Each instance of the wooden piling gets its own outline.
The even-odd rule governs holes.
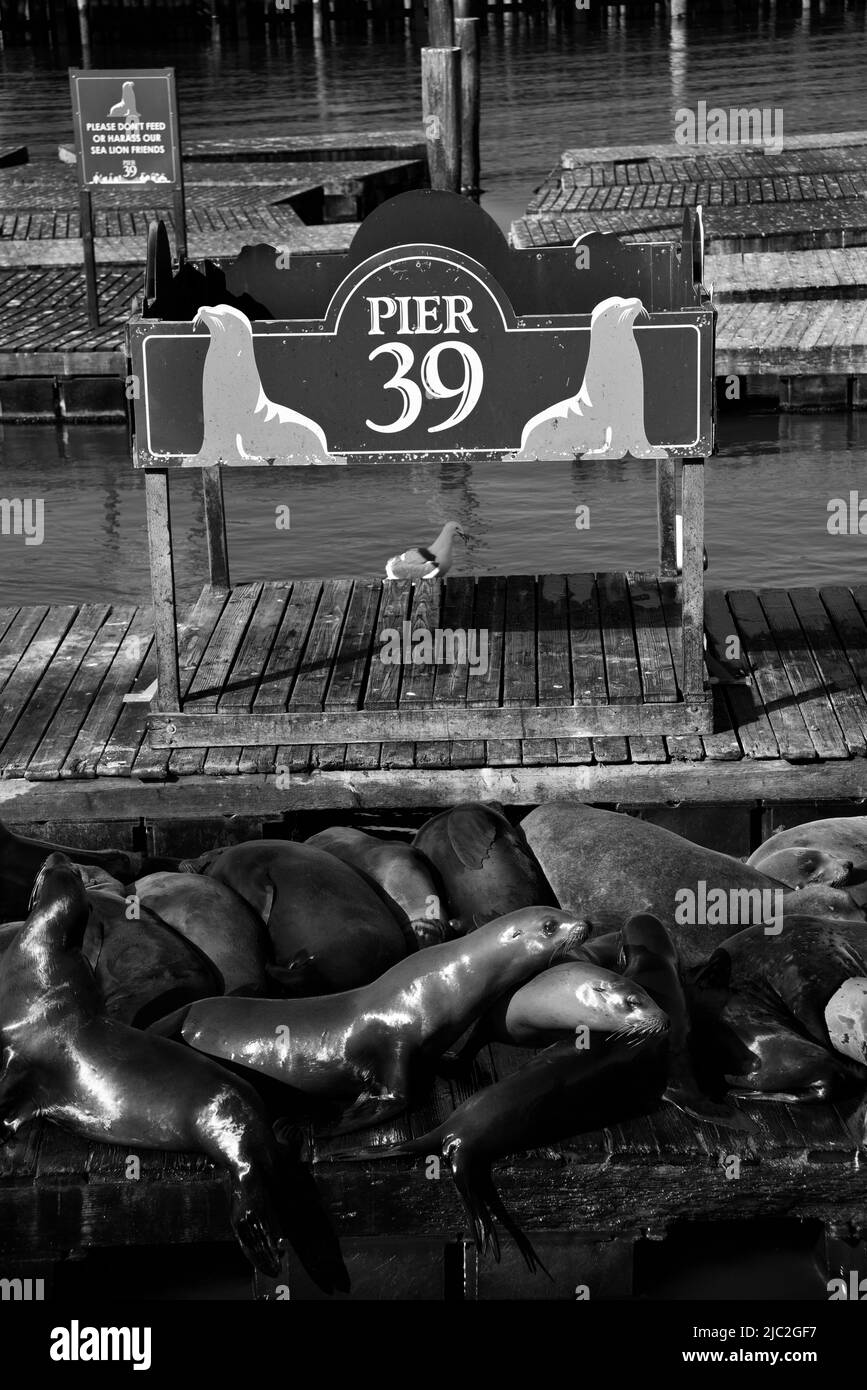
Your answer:
[[[422,107],[431,185],[433,189],[459,192],[461,187],[461,83],[460,68],[461,50],[456,47],[426,48],[422,50]]]
[[[461,50],[461,191],[475,201],[479,202],[480,192],[480,65],[479,20],[474,18],[455,18],[456,44]]]
[[[450,48],[455,44],[453,9],[453,0],[428,0],[428,29],[429,47],[434,48]]]

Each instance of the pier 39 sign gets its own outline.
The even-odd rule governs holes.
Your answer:
[[[182,323],[173,318],[171,288],[156,301],[163,318],[134,318],[127,330],[135,417],[135,463],[143,467],[338,463],[357,460],[479,457],[534,461],[705,456],[713,449],[712,403],[714,311],[706,293],[693,282],[693,247],[676,244],[622,245],[616,237],[592,234],[570,247],[515,252],[484,212],[454,194],[422,192],[395,197],[368,217],[345,255],[282,254],[277,247],[247,247],[225,273],[225,292]]]

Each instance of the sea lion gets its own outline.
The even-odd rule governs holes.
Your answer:
[[[272,462],[276,459],[288,459],[297,464],[341,462],[329,456],[325,433],[316,421],[266,397],[256,360],[252,324],[240,309],[224,304],[200,307],[193,320],[193,329],[204,323],[210,336],[202,377],[203,440],[199,452],[184,460],[185,467]]]
[[[349,1285],[333,1237],[314,1223],[309,1190],[304,1190],[300,1210],[294,1210],[299,1194],[280,1159],[263,1110],[253,1089],[216,1063],[168,1041],[103,1017],[93,975],[80,950],[91,912],[83,882],[66,856],[52,853],[36,878],[29,914],[4,958],[0,981],[0,1140],[7,1140],[25,1122],[39,1115],[90,1139],[127,1146],[174,1151],[199,1150],[227,1169],[231,1185],[231,1223],[245,1255],[258,1270],[275,1277],[281,1268],[278,1242],[286,1224],[312,1234],[297,1251],[309,1272],[325,1290]]]
[[[476,1024],[448,1071],[457,1073],[466,1068],[482,1047],[491,1043],[500,1043],[529,1048],[539,1048],[590,1031],[601,1031],[613,1034],[643,1034],[668,1028],[668,1018],[646,991],[620,974],[582,960],[565,962],[550,968],[501,998]]]
[[[851,859],[844,859],[808,845],[795,845],[774,849],[770,843],[753,854],[746,862],[767,875],[796,889],[812,883],[826,884],[833,887],[843,888],[851,881],[854,865]]]
[[[760,924],[778,932],[783,916],[808,914],[863,921],[865,916],[846,891],[815,883],[794,890],[730,856],[699,846],[661,827],[622,813],[604,811],[580,804],[554,802],[536,808],[521,823],[527,842],[561,903],[591,924],[592,936],[616,929],[632,914],[649,910],[668,925],[683,966],[691,966],[706,958],[741,926]]]
[[[542,1265],[532,1245],[503,1204],[492,1179],[491,1164],[499,1158],[618,1123],[632,1116],[647,1113],[657,1107],[668,1079],[667,1031],[660,1030],[637,1036],[594,1034],[591,1047],[577,1047],[574,1039],[554,1043],[508,1077],[475,1093],[435,1130],[398,1146],[333,1152],[329,1158],[380,1159],[406,1154],[439,1154],[449,1163],[458,1192],[468,1215],[478,1251],[500,1257],[500,1245],[493,1218],[497,1217],[514,1239],[532,1273]],[[625,925],[624,940],[630,982],[643,988],[643,971],[650,967],[658,986],[666,973],[673,988],[680,990],[670,964],[674,957],[670,945],[662,962],[655,958],[652,944],[665,931],[656,919],[635,918]]]
[[[0,822],[0,921],[21,919],[26,916],[33,883],[46,858],[53,853],[61,853],[76,864],[101,868],[120,883],[127,883],[138,876],[164,869],[176,869],[178,861],[160,857],[151,857],[134,851],[112,850],[86,850],[57,845],[47,841],[15,834]]]
[[[456,934],[449,921],[445,892],[438,874],[429,860],[416,846],[399,841],[388,841],[350,827],[336,826],[309,837],[305,843],[333,854],[372,882],[405,917],[418,942],[420,948],[441,942]]]
[[[836,1057],[825,1011],[845,982],[867,975],[864,952],[867,947],[867,926],[793,915],[786,919],[780,936],[770,937],[758,927],[750,927],[730,937],[702,964],[687,975],[688,998],[700,1051],[708,1066],[718,1070],[734,1093],[787,1102],[826,1100],[843,1091],[867,1084],[867,1068],[855,1065],[842,1048]]]
[[[824,882],[845,873],[844,886],[856,902],[863,903],[867,897],[867,816],[825,818],[776,831],[746,861],[753,867],[770,874],[771,869],[763,866],[773,858],[781,872],[780,877],[797,876],[812,863]],[[809,851],[810,859],[802,858]]]
[[[591,313],[589,355],[580,391],[534,415],[524,426],[520,449],[509,458],[524,461],[541,461],[587,459],[621,459],[628,453],[634,458],[665,459],[669,456],[664,447],[649,444],[645,431],[643,365],[634,334],[634,322],[639,315],[648,316],[640,298],[613,296],[597,304]]]
[[[137,106],[133,81],[127,80],[122,82],[122,92],[121,99],[109,108],[109,118],[120,118],[127,122],[137,123],[141,120]]]
[[[521,908],[542,905],[558,906],[558,900],[528,846],[521,830],[512,826],[498,805],[470,801],[439,813],[426,822],[416,834],[413,844],[432,863],[442,879],[452,914],[461,924],[461,930],[470,931],[498,917]]]
[[[349,1106],[335,1132],[346,1132],[386,1120],[404,1110],[421,1077],[430,1072],[436,1060],[500,994],[543,970],[579,946],[587,927],[565,912],[543,907],[520,910],[489,923],[469,937],[436,945],[403,960],[367,986],[324,998],[281,1000],[221,998],[196,1002],[153,1026],[163,1036],[175,1038],[204,1053],[266,1074],[310,1097],[337,1101]]]
[[[81,945],[82,955],[92,969],[102,1004],[101,1012],[116,1021],[141,1028],[183,1004],[224,991],[224,980],[219,970],[199,947],[141,904],[107,891],[87,888],[85,895],[91,912]]]
[[[290,994],[328,994],[365,985],[418,947],[402,913],[388,906],[381,895],[348,865],[317,847],[280,840],[247,841],[205,857],[204,873],[234,890],[266,924],[276,963],[268,966],[268,973]],[[191,861],[195,872],[201,861]]]
[[[267,934],[261,919],[243,898],[217,879],[192,873],[157,873],[138,879],[132,887],[143,908],[196,946],[219,972],[222,993],[255,994],[265,992],[268,984],[266,969],[269,954]]]

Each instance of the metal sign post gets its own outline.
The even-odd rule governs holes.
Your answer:
[[[102,70],[69,68],[89,323],[95,328],[99,322],[92,202],[93,188],[158,185],[172,190],[177,248],[181,257],[186,255],[185,208],[178,113],[174,69]]]

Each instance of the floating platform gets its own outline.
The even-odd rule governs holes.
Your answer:
[[[72,148],[61,145],[59,162],[28,163],[26,148],[0,147],[0,302],[5,307],[0,332],[0,418],[7,420],[125,420],[123,333],[131,311],[133,294],[141,292],[149,224],[161,218],[166,224],[172,244],[177,245],[173,208],[149,185],[134,190],[100,189],[94,195],[93,210],[101,324],[94,330],[88,325],[78,193]],[[346,251],[361,220],[382,201],[402,191],[427,186],[424,136],[414,129],[307,137],[264,137],[252,150],[247,139],[197,139],[184,144],[187,244],[190,259],[233,259],[243,245],[270,244],[290,254]]]
[[[615,232],[628,241],[666,240],[677,234],[684,207],[702,204],[707,251],[705,275],[718,305],[716,376],[745,378],[745,394],[776,398],[781,409],[861,409],[867,404],[867,169],[867,131],[788,137],[780,153],[758,147],[654,145],[569,150],[530,202],[526,216],[512,224],[512,244],[524,248],[568,244],[587,231]]]
[[[694,1121],[671,1107],[495,1165],[494,1178],[508,1208],[529,1235],[551,1276],[529,1274],[505,1231],[502,1262],[477,1257],[464,1211],[445,1163],[439,1180],[430,1180],[425,1156],[363,1162],[329,1161],[334,1144],[307,1139],[317,1185],[333,1218],[353,1285],[351,1298],[457,1300],[527,1298],[575,1300],[577,1284],[587,1284],[591,1299],[631,1297],[634,1289],[633,1250],[643,1239],[660,1240],[679,1223],[781,1218],[822,1222],[828,1274],[865,1268],[864,1217],[867,1177],[845,1115],[834,1106],[737,1103],[755,1126],[751,1135]],[[48,1292],[57,1263],[95,1249],[152,1243],[157,1229],[163,1244],[231,1242],[227,1178],[202,1155],[141,1152],[138,1181],[128,1180],[130,1149],[74,1139],[48,1122],[28,1124],[0,1151],[0,1252],[7,1277],[45,1277]],[[357,1146],[394,1143],[430,1131],[473,1091],[518,1069],[531,1053],[498,1046],[483,1051],[466,1082],[439,1082],[425,1104],[395,1124],[350,1136]],[[323,1298],[291,1255],[278,1281],[255,1277],[256,1295],[274,1298],[276,1283],[288,1284],[293,1300]]]
[[[752,808],[799,803],[854,803],[867,796],[867,586],[707,592],[704,611],[708,648],[719,654],[736,634],[752,685],[715,685],[712,733],[576,736],[555,724],[550,706],[573,700],[574,718],[615,698],[639,730],[643,700],[677,678],[679,630],[665,592],[671,582],[618,571],[614,574],[464,577],[418,583],[372,579],[313,579],[240,585],[227,592],[207,586],[181,622],[181,690],[191,714],[295,713],[310,739],[287,747],[156,748],[147,736],[148,703],[123,701],[127,693],[147,691],[156,676],[150,610],[129,605],[75,604],[0,609],[0,818],[12,824],[122,822],[146,825],[237,816],[279,817],[285,813],[441,806],[482,796],[521,806],[561,798],[644,807],[735,804],[745,824]],[[467,665],[400,666],[380,661],[384,629],[400,629],[405,619],[414,626],[489,630],[489,670],[471,676]],[[333,736],[344,717],[366,709],[394,716],[393,739],[353,743]],[[449,713],[489,713],[504,726],[502,737],[450,737]],[[413,732],[400,732],[407,711]]]

